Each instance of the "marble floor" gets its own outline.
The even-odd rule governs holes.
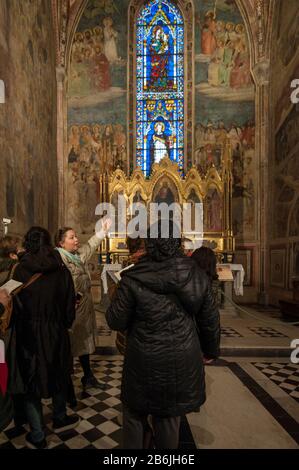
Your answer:
[[[299,449],[299,366],[290,363],[288,359],[252,358],[233,358],[220,359],[213,365],[206,367],[207,400],[198,413],[190,413],[182,423],[180,435],[180,449],[267,449]],[[107,390],[101,391],[93,389],[86,392],[82,391],[80,381],[81,371],[77,362],[75,368],[74,382],[79,405],[75,411],[81,418],[81,422],[77,428],[57,435],[52,433],[51,416],[51,401],[44,401],[45,430],[49,449],[112,449],[121,448],[122,430],[118,418],[122,403],[119,401],[123,356],[100,356],[96,355],[91,358],[95,375],[107,384]],[[0,436],[0,449],[22,449],[25,445],[25,435],[28,430],[27,425],[16,428],[12,423]],[[68,409],[69,414],[75,412]]]
[[[299,327],[281,321],[278,312],[275,308],[266,309],[245,307],[246,311],[241,313],[221,311],[221,357],[212,365],[206,366],[207,401],[202,407],[199,413],[191,413],[182,422],[180,434],[180,449],[186,449],[299,449],[299,365],[290,362],[290,341],[299,337]],[[97,305],[98,345],[96,353],[92,358],[92,365],[96,377],[107,384],[106,391],[92,390],[83,393],[80,381],[81,371],[77,362],[75,366],[74,381],[78,403],[76,411],[81,417],[80,425],[76,429],[57,435],[52,433],[51,420],[51,402],[44,401],[45,427],[49,449],[108,449],[121,448],[122,436],[122,429],[117,418],[121,409],[120,391],[123,357],[118,355],[115,345],[115,334],[107,326],[102,308]],[[25,435],[28,430],[27,425],[16,429],[12,423],[0,436],[0,449],[22,449],[25,445]]]

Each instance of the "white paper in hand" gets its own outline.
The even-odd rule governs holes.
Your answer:
[[[23,283],[16,281],[12,279],[11,279],[3,285],[2,284],[1,289],[5,289],[9,294],[11,294],[19,287],[23,285]]]

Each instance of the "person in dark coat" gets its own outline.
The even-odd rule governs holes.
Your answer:
[[[15,344],[15,333],[12,328],[8,328],[3,338],[6,346],[6,352],[7,364],[9,371],[9,382],[7,392],[5,398],[7,401],[11,400],[12,402],[14,425],[18,427],[27,423],[27,417],[24,408],[23,385],[16,367],[16,362],[15,353],[16,349]],[[0,244],[0,286],[10,280],[13,276],[14,270],[25,251],[22,245],[22,238],[8,235],[1,239]],[[10,387],[10,382],[14,382],[14,394],[11,394]]]
[[[185,256],[181,249],[181,239],[171,237],[173,226],[169,238],[162,238],[159,223],[158,238],[154,239],[149,238],[145,240],[147,256],[143,258],[133,267],[123,272],[122,278],[111,304],[106,313],[106,319],[109,327],[115,330],[127,330],[127,343],[125,355],[122,382],[121,397],[124,407],[124,418],[123,435],[125,448],[142,448],[143,435],[148,415],[152,415],[152,420],[156,448],[177,448],[178,444],[180,417],[192,411],[197,411],[206,400],[203,355],[216,358],[219,354],[220,332],[219,315],[207,276],[192,259]]]
[[[6,428],[10,423],[13,417],[13,413],[12,402],[10,397],[4,388],[7,381],[7,366],[5,360],[4,362],[0,361],[0,432]],[[9,295],[5,289],[0,289],[0,318],[4,314],[5,310],[8,306],[11,299]],[[4,342],[4,338],[0,336],[0,340]],[[0,349],[0,355],[2,357],[1,351]]]
[[[25,407],[31,431],[26,437],[27,447],[36,448],[46,448],[45,436],[42,427],[42,413],[41,398],[52,398],[53,406],[53,426],[54,432],[61,432],[76,426],[80,420],[76,415],[66,416],[66,395],[72,364],[72,358],[68,330],[71,326],[75,317],[75,293],[72,278],[68,270],[63,263],[59,253],[52,247],[50,235],[46,230],[40,227],[32,227],[25,236],[24,246],[26,251],[15,270],[13,278],[18,281],[25,283],[31,279],[34,274],[41,273],[40,277],[28,287],[19,293],[14,304],[13,318],[15,323],[16,335],[17,361],[26,392],[25,399]]]

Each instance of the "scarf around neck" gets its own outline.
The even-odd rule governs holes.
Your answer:
[[[73,263],[78,266],[82,266],[83,263],[82,262],[80,256],[76,253],[71,253],[64,249],[60,247],[61,248],[57,248],[57,249],[61,255],[63,255],[67,258]]]

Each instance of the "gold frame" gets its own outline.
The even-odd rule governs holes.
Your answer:
[[[224,145],[221,159],[222,163],[222,168],[219,172],[214,165],[210,166],[206,174],[202,177],[195,166],[189,170],[185,177],[182,177],[177,164],[166,157],[162,159],[160,163],[153,165],[152,172],[149,178],[145,177],[141,169],[137,167],[129,178],[119,167],[110,175],[101,175],[101,181],[104,181],[103,187],[103,200],[111,202],[112,195],[116,192],[122,192],[127,202],[131,204],[137,191],[140,191],[142,198],[147,206],[153,199],[153,194],[157,184],[161,178],[165,178],[172,182],[176,188],[180,205],[186,203],[191,190],[193,189],[203,202],[210,188],[215,188],[220,196],[222,203],[222,215],[221,213],[222,226],[221,231],[204,232],[204,240],[211,243],[217,253],[222,254],[230,255],[234,252],[235,244],[232,229],[232,182],[231,159],[231,147],[228,139]],[[120,235],[121,237],[111,238],[104,250],[109,252],[112,256],[113,262],[119,261],[119,257],[125,256],[126,251],[123,247],[126,239]],[[127,214],[127,222],[129,219],[129,214]]]

